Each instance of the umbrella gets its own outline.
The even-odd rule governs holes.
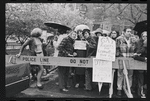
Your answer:
[[[61,34],[66,33],[67,30],[71,30],[71,28],[67,27],[67,26],[56,23],[44,23],[46,26],[51,27],[55,29],[58,29],[58,32]]]
[[[137,34],[140,36],[143,31],[147,31],[147,20],[139,22],[138,22],[133,29],[134,30],[138,32]]]
[[[90,31],[90,28],[86,25],[79,25],[75,27],[74,31],[78,32],[76,31],[80,30],[83,31],[85,29],[89,29]]]

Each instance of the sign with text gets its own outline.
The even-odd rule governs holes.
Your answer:
[[[18,58],[14,55],[5,55],[5,66],[17,64],[24,63],[30,63],[32,65],[56,65],[61,66],[78,67],[93,68],[93,58],[79,58],[63,57],[51,57],[43,56],[45,57],[29,56],[22,56],[19,58]],[[119,60],[122,60],[129,61],[130,67],[131,68],[127,67],[127,69],[136,70],[147,70],[147,64],[148,63],[139,61],[132,59],[134,58],[118,57],[117,57],[115,61],[112,62],[113,69],[119,69]]]
[[[91,68],[92,66],[92,62],[91,60],[93,59],[87,58],[77,58],[61,57],[50,57],[46,56],[42,57],[32,56],[21,56],[18,58],[14,56],[11,56],[7,55],[7,59],[8,57],[7,61],[10,57],[11,57],[15,58],[15,62],[13,58],[13,64],[25,63],[29,63],[33,65],[52,65],[65,66],[78,67],[82,67]]]
[[[92,78],[93,82],[100,82],[111,83],[112,79],[112,62],[110,61],[106,61],[94,58],[93,59],[93,77],[92,75],[93,79]]]
[[[116,47],[116,42],[112,39],[109,37],[105,37],[99,36],[98,46],[96,56],[97,59],[105,60],[110,61],[115,61]]]
[[[85,50],[86,50],[86,41],[75,41],[74,48],[74,49]]]

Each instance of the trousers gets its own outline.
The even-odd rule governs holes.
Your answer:
[[[67,87],[67,83],[69,78],[68,79],[69,73],[69,67],[59,66],[58,65],[58,69],[59,81],[59,89],[63,89]]]
[[[118,62],[119,62],[119,69],[118,69],[118,75],[117,76],[119,77],[117,78],[117,90],[122,90],[122,86],[123,86],[123,81],[125,78],[123,73],[123,60],[119,60]],[[133,70],[127,70],[128,71],[129,85],[130,87],[132,86],[132,76],[133,76]],[[125,66],[126,66],[126,69],[129,66],[129,61],[125,61]],[[126,85],[124,85],[125,87]],[[125,84],[127,84],[125,83]]]

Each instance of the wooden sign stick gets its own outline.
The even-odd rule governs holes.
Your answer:
[[[123,73],[124,73],[127,86],[128,91],[126,91],[126,88],[124,88],[125,92],[128,97],[129,98],[133,98],[133,94],[132,96],[129,83],[128,75],[125,63],[125,60],[123,60],[123,69],[124,67]]]

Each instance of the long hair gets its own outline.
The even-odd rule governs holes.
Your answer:
[[[112,31],[111,32],[109,35],[110,38],[113,31],[115,31],[117,35],[115,39],[114,37],[115,40],[118,36],[119,38],[119,32],[114,30]]]

